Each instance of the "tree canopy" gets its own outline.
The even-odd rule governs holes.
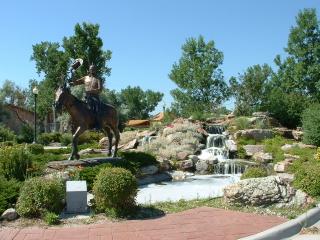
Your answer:
[[[211,111],[221,104],[228,96],[228,89],[227,85],[224,81],[222,70],[218,67],[223,63],[223,53],[215,48],[214,40],[206,43],[203,37],[199,35],[198,39],[192,38],[187,39],[186,43],[182,47],[182,55],[178,63],[174,63],[171,71],[168,77],[179,87],[170,92],[174,99],[173,107],[182,115],[187,116],[193,113],[196,107],[197,111],[209,112]]]

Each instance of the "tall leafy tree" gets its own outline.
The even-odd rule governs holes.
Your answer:
[[[255,65],[248,68],[244,73],[239,75],[238,78],[232,77],[229,82],[230,82],[230,89],[232,94],[235,98],[235,111],[237,115],[250,115],[255,111],[259,111],[264,110],[264,106],[267,98],[270,91],[269,84],[271,80],[273,73],[271,67],[266,64],[262,65]]]
[[[123,108],[126,109],[126,114],[129,119],[146,119],[148,118],[150,113],[155,110],[155,108],[162,99],[163,98],[163,94],[159,92],[155,92],[150,90],[143,91],[140,87],[133,87],[129,86],[126,88],[121,90],[120,95],[120,99],[122,103]]]
[[[44,117],[47,113],[51,111],[54,98],[55,89],[64,81],[70,64],[73,59],[79,58],[83,58],[84,64],[79,70],[74,77],[76,78],[81,77],[87,74],[87,70],[90,64],[95,64],[97,68],[97,75],[104,81],[106,76],[109,76],[111,69],[106,65],[111,58],[111,51],[103,49],[103,42],[99,35],[99,24],[82,23],[84,24],[75,24],[74,35],[69,37],[64,37],[62,43],[42,42],[33,46],[33,53],[30,59],[35,60],[37,72],[43,75],[43,80],[39,82],[38,110],[40,117]],[[83,95],[83,88],[76,91],[80,97]]]
[[[24,107],[26,102],[26,89],[22,89],[18,86],[12,81],[8,80],[5,80],[1,88],[0,89],[0,102],[4,104],[11,104],[16,105],[22,107]]]
[[[267,108],[275,117],[279,119],[282,124],[291,127],[295,127],[301,124],[301,116],[304,109],[312,102],[319,102],[320,96],[320,34],[319,23],[315,9],[304,9],[302,12],[301,10],[296,18],[296,25],[291,28],[286,49],[287,57],[283,60],[278,56],[275,58],[275,62],[278,67],[278,71],[274,76],[270,84],[271,91],[267,103]]]
[[[206,112],[210,112],[221,104],[228,96],[228,89],[227,85],[224,81],[222,70],[218,67],[223,63],[223,53],[217,49],[215,47],[214,41],[205,42],[203,37],[199,35],[198,39],[192,38],[187,39],[186,43],[182,47],[182,55],[178,63],[174,63],[171,71],[168,77],[179,87],[170,92],[174,99],[173,107],[182,115],[187,116],[191,114],[196,110]]]

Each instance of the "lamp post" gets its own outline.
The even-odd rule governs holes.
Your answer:
[[[36,142],[36,138],[37,130],[36,132],[37,126],[37,117],[36,112],[37,100],[37,96],[39,92],[39,91],[36,86],[35,86],[32,91],[34,95],[34,139],[33,143],[35,144]]]

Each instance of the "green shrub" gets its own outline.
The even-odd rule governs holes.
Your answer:
[[[43,154],[44,152],[44,146],[40,144],[31,144],[27,145],[27,150],[32,154],[38,155],[39,154]]]
[[[62,210],[63,206],[63,200],[65,196],[65,192],[63,183],[58,179],[47,179],[39,177],[35,178],[32,178],[26,181],[22,187],[19,198],[17,202],[16,208],[19,215],[26,217],[37,217],[42,216],[47,212],[51,212],[58,213]]]
[[[317,151],[315,157],[315,158],[319,163],[320,161],[320,146],[318,149],[317,147]]]
[[[8,208],[12,207],[15,204],[17,199],[19,195],[19,191],[20,189],[21,183],[16,180],[12,179],[13,180],[8,180],[3,176],[0,175],[0,215]]]
[[[119,151],[118,156],[130,162],[134,162],[138,164],[139,168],[140,167],[151,165],[155,165],[159,164],[154,155],[148,153],[142,152],[120,152]]]
[[[0,172],[8,179],[14,178],[21,181],[25,180],[27,176],[29,170],[32,166],[32,163],[31,156],[25,148],[20,146],[15,146],[13,147],[2,147],[0,150]]]
[[[320,146],[320,104],[314,104],[304,111],[302,117],[302,122],[304,133],[303,137],[303,141],[307,144],[311,144],[313,145]]]
[[[21,128],[19,135],[17,137],[17,142],[20,143],[32,143],[33,141],[34,136],[34,132],[33,128],[29,125],[27,124],[23,124],[23,126]]]
[[[242,173],[241,180],[251,178],[257,178],[266,177],[268,176],[267,171],[266,169],[259,167],[251,167],[247,168],[243,174]]]
[[[295,187],[300,189],[304,191],[311,196],[320,196],[320,164],[316,163],[306,162],[300,166],[297,170],[295,174],[294,182],[293,183]]]
[[[38,142],[44,145],[48,145],[49,143],[56,142],[60,142],[60,140],[61,134],[57,132],[53,132],[51,133],[44,133],[40,134],[38,138]]]
[[[247,117],[239,117],[235,119],[235,124],[238,130],[242,130],[250,128],[250,123]]]
[[[46,148],[45,153],[50,154],[58,155],[65,154],[70,154],[71,152],[71,148],[69,147],[65,148],[51,149],[47,149]]]
[[[3,141],[5,142],[0,142],[0,147],[10,146],[14,146],[15,144],[15,142],[13,141]]]
[[[59,224],[60,220],[59,221],[59,217],[56,213],[50,212],[46,212],[48,213],[45,213],[44,217],[44,221],[49,225],[54,225]]]
[[[61,135],[60,139],[60,143],[64,146],[65,146],[69,145],[72,141],[72,134],[66,133],[65,133]]]
[[[78,144],[92,143],[99,142],[99,140],[103,137],[105,136],[102,133],[93,131],[87,131],[85,132],[79,136]]]
[[[5,127],[4,125],[0,124],[0,142],[11,141],[15,141],[16,137],[15,133],[11,130],[10,129]]]
[[[93,189],[95,200],[96,207],[98,211],[112,212],[118,216],[121,215],[125,215],[131,212],[135,206],[135,199],[137,192],[137,182],[135,177],[127,170],[120,168],[103,168],[99,173],[95,182],[94,181]]]
[[[288,142],[289,141],[280,136],[275,136],[274,138],[270,139],[266,139],[263,141],[264,147],[266,152],[272,153],[274,163],[285,160],[284,159],[284,153],[282,149],[281,148],[284,144]]]
[[[91,167],[86,167],[80,170],[77,170],[71,174],[74,176],[72,178],[75,180],[82,180],[86,181],[88,189],[88,191],[91,191],[93,186],[94,181],[95,181],[97,176],[101,169],[108,167],[112,167],[113,166],[109,163],[105,163],[107,164],[103,164]]]

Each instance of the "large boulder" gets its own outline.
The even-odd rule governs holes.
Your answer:
[[[294,130],[283,127],[279,127],[277,128],[273,128],[273,131],[277,134],[285,138],[290,139],[294,139],[293,132],[293,131]]]
[[[142,167],[140,168],[141,174],[142,176],[147,175],[152,175],[156,174],[159,170],[158,166],[154,165],[150,165],[148,166]]]
[[[257,141],[261,141],[261,140],[269,138],[273,138],[274,136],[274,134],[272,130],[270,129],[248,129],[244,130],[240,130],[235,133],[235,139],[237,139],[240,137],[248,138],[249,139],[253,139]]]
[[[179,162],[179,169],[183,170],[187,170],[193,168],[194,166],[194,164],[192,160],[191,159],[187,159],[189,160],[186,160]]]
[[[257,206],[265,206],[273,204],[281,204],[292,205],[296,204],[300,206],[306,204],[306,198],[301,197],[302,194],[299,192],[298,201],[295,197],[297,191],[290,186],[288,182],[278,176],[268,176],[270,177],[258,178],[253,178],[242,180],[235,184],[227,186],[224,190],[224,197],[226,201],[232,204],[250,205]]]
[[[237,145],[235,141],[230,139],[229,139],[225,141],[227,149],[230,151],[228,152],[237,152]]]
[[[208,163],[206,160],[199,160],[196,164],[196,173],[201,175],[202,174],[208,174],[210,165]]]

